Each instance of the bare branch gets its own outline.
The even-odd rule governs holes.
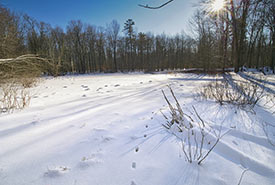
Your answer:
[[[175,0],[170,0],[165,3],[161,5],[156,7],[150,6],[148,4],[146,5],[139,4],[139,6],[144,8],[151,9],[159,9],[165,6],[174,1]]]

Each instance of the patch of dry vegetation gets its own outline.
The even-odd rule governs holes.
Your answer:
[[[40,57],[35,55],[24,55],[16,58],[6,59],[0,59],[0,113],[7,112],[11,112],[16,109],[22,109],[29,105],[31,98],[30,88],[38,83],[38,77],[44,74],[50,74],[52,70],[52,66],[53,66],[49,60]]]
[[[165,117],[166,123],[162,125],[172,134],[181,141],[182,150],[186,159],[189,163],[196,162],[200,165],[209,155],[213,150],[222,138],[222,137],[229,132],[227,131],[223,133],[222,132],[221,128],[217,129],[212,126],[201,118],[194,106],[193,111],[191,115],[186,114],[183,110],[178,101],[172,89],[170,88],[171,94],[175,102],[175,106],[174,107],[162,90],[163,95],[169,107],[169,114],[168,116],[163,113],[164,119]]]

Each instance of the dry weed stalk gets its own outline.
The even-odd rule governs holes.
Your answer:
[[[172,96],[177,106],[172,105],[163,91],[162,92],[165,99],[169,107],[170,115],[169,117],[162,113],[167,123],[162,125],[181,141],[182,145],[182,149],[185,157],[189,163],[196,161],[199,165],[206,159],[216,146],[220,140],[227,132],[223,134],[221,133],[221,129],[216,129],[209,124],[201,118],[194,106],[193,108],[193,112],[195,116],[191,116],[185,113],[179,103],[172,89],[169,87]]]
[[[28,106],[30,102],[31,98],[30,91],[21,84],[20,84],[16,81],[10,81],[3,84],[0,84],[0,113],[9,112],[11,112],[16,109],[22,109]]]
[[[32,87],[34,85],[38,82],[37,80],[39,76],[44,73],[45,74],[53,72],[53,65],[52,61],[48,60],[49,59],[42,58],[36,55],[29,54],[27,55],[20,56],[16,58],[4,59],[0,59],[0,112],[10,112],[16,109],[22,109],[29,105],[31,98],[30,92],[28,88]]]

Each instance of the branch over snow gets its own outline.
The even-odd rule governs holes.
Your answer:
[[[0,75],[0,81],[4,79],[8,79],[17,77],[18,78],[27,77],[25,76],[32,77],[39,76],[43,72],[50,72],[53,67],[53,61],[50,60],[45,58],[39,57],[38,55],[30,54],[26,54],[28,55],[23,55],[16,58],[2,59],[0,59],[0,70],[1,68]]]

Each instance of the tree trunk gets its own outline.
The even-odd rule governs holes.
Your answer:
[[[272,35],[272,44],[271,53],[272,53],[270,66],[273,71],[273,74],[275,74],[275,32],[273,32]]]
[[[118,70],[117,64],[116,53],[116,45],[113,49],[114,58],[115,72],[119,71]]]

